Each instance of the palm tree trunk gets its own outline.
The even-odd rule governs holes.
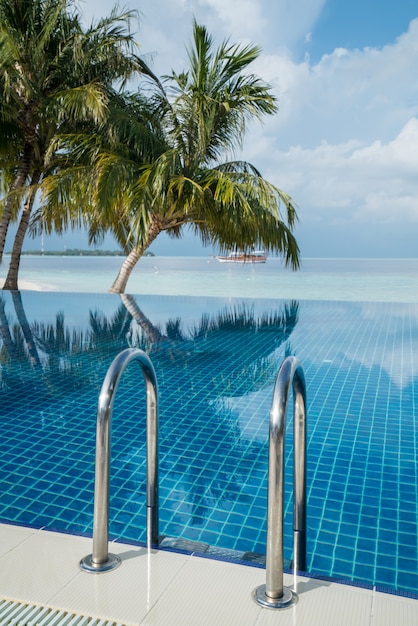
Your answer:
[[[15,309],[16,315],[26,342],[29,356],[32,367],[38,372],[42,374],[43,372],[41,362],[31,328],[24,309],[21,293],[17,291],[12,291],[12,297]]]
[[[33,147],[28,143],[26,143],[24,152],[18,168],[16,176],[10,189],[10,194],[6,197],[3,208],[3,212],[0,224],[0,263],[2,262],[7,234],[10,222],[12,218],[13,206],[14,200],[12,191],[13,192],[23,187],[28,177],[33,155]]]
[[[19,354],[15,344],[12,337],[10,330],[9,322],[6,315],[5,310],[5,303],[2,296],[0,299],[0,334],[4,348],[10,361],[18,362],[19,358]]]
[[[41,176],[41,170],[36,170],[32,176],[31,187],[28,197],[26,201],[15,237],[10,262],[8,273],[4,284],[2,288],[4,290],[18,290],[18,275],[19,271],[21,254],[24,240],[27,231],[36,193],[36,188]]]
[[[142,250],[138,248],[134,248],[128,255],[124,261],[121,267],[117,276],[109,290],[110,293],[116,293],[120,294],[125,293],[126,286],[131,273],[136,264],[142,255]]]
[[[153,325],[151,321],[147,318],[139,307],[135,299],[131,295],[125,294],[121,294],[121,300],[132,317],[142,329],[153,344],[161,343],[165,338],[157,327]]]
[[[127,283],[133,269],[144,252],[164,228],[158,218],[154,218],[149,226],[148,235],[145,243],[132,249],[124,261],[118,274],[109,291],[111,293],[116,293],[120,294],[125,293]]]

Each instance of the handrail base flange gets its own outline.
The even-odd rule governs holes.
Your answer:
[[[290,588],[283,586],[283,595],[279,598],[276,599],[268,597],[266,594],[266,586],[267,585],[263,584],[254,589],[253,594],[253,598],[256,603],[260,606],[264,608],[275,609],[284,609],[292,607],[297,601],[297,596]]]
[[[82,570],[91,573],[96,573],[109,571],[117,568],[121,564],[121,560],[119,556],[109,553],[107,561],[103,563],[99,564],[95,564],[92,559],[92,554],[88,555],[81,560],[79,565]]]

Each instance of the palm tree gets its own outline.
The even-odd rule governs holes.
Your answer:
[[[134,52],[134,40],[128,28],[134,12],[117,13],[115,8],[109,16],[84,31],[72,0],[0,0],[0,122],[4,137],[10,139],[1,145],[1,156],[8,152],[13,164],[6,164],[1,160],[2,184],[7,177],[9,183],[8,190],[1,202],[3,211],[0,226],[0,262],[3,255],[9,225],[20,209],[21,217],[13,248],[10,268],[4,289],[17,289],[17,275],[23,240],[27,230],[36,194],[43,177],[54,168],[51,150],[52,141],[57,133],[76,128],[81,124],[92,126],[105,121],[108,101],[115,81],[119,81],[121,85],[136,72],[147,71],[146,67]]]
[[[127,255],[110,292],[124,293],[131,271],[144,252],[162,231],[179,238],[185,228],[191,227],[205,244],[212,243],[223,249],[249,249],[257,245],[282,254],[286,263],[296,269],[299,265],[299,248],[292,233],[297,217],[294,203],[288,195],[264,179],[254,166],[244,161],[226,161],[242,143],[248,122],[276,112],[278,107],[269,87],[257,76],[246,73],[249,66],[260,54],[260,47],[232,45],[226,40],[216,49],[204,26],[193,24],[193,45],[188,51],[190,66],[187,71],[164,78],[167,90],[160,83],[148,99],[132,97],[119,106],[99,140],[96,136],[93,143],[81,135],[63,138],[63,146],[70,152],[76,150],[80,160],[80,169],[61,171],[61,177],[52,177],[45,187],[52,207],[50,227],[59,228],[56,213],[59,198],[65,196],[68,203],[79,206],[79,195],[90,198],[91,204],[87,215],[91,241],[96,241],[110,229]],[[71,175],[76,182],[69,192]],[[86,164],[84,173],[81,166],[83,158]]]

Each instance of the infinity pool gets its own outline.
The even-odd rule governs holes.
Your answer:
[[[265,553],[268,419],[274,381],[279,366],[285,355],[294,354],[301,360],[306,376],[308,399],[308,572],[414,594],[418,588],[417,501],[418,304],[257,300],[155,296],[122,297],[106,294],[3,293],[0,298],[1,349],[0,354],[0,521],[92,534],[96,401],[106,370],[118,352],[131,345],[147,350],[156,368],[160,395],[160,532],[168,538],[178,538],[217,548],[261,555]],[[113,414],[110,535],[132,541],[145,541],[145,394],[140,370],[131,364],[120,383]],[[292,558],[292,420],[289,414],[286,459],[285,559]]]

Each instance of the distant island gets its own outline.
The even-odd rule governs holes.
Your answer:
[[[43,256],[127,256],[124,252],[120,250],[115,250],[111,251],[107,250],[87,249],[88,250],[76,249],[67,249],[60,251],[38,251],[40,250],[26,251],[22,252],[22,255]],[[151,257],[155,256],[151,251],[147,251],[142,255],[145,256]]]

